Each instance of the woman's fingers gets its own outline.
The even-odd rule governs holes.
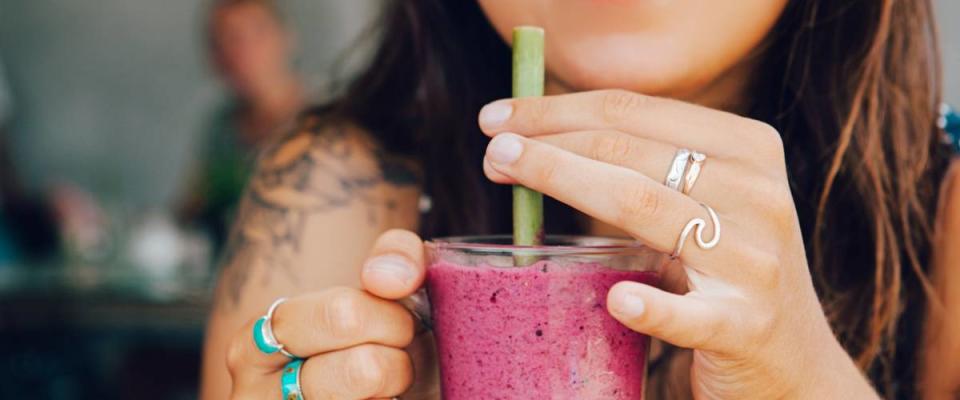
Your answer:
[[[735,138],[713,134],[711,132],[722,132],[734,121],[742,118],[734,115],[674,100],[642,95],[620,90],[603,90],[562,95],[501,100],[487,105],[480,112],[479,123],[482,130],[491,136],[504,132],[516,132],[525,136],[534,136],[565,132],[604,129],[612,129],[678,146],[714,150],[730,147],[728,142]]]
[[[728,311],[723,302],[700,298],[693,292],[683,295],[669,293],[651,286],[632,282],[620,282],[612,287],[607,296],[607,307],[612,316],[632,330],[653,336],[681,347],[720,351],[730,348],[730,328],[736,328],[736,313]]]
[[[628,168],[641,173],[655,180],[665,178],[678,147],[666,143],[637,137],[616,131],[608,130],[597,130],[595,131],[580,131],[538,136],[532,139],[549,144],[576,154],[592,159]],[[490,178],[499,183],[513,183],[508,176],[494,175]]]
[[[279,308],[274,315],[274,332],[280,342],[287,346],[287,350],[296,355],[304,357],[354,346],[364,343],[374,343],[401,348],[406,346],[413,340],[414,324],[413,318],[405,308],[395,302],[382,299],[363,291],[350,288],[334,288],[312,295],[308,295],[293,299]]]
[[[414,336],[414,316],[405,308],[393,300],[408,296],[421,286],[424,278],[423,245],[418,236],[409,231],[393,230],[380,235],[362,269],[361,280],[366,291],[350,288],[335,288],[290,299],[275,310],[271,323],[274,335],[287,351],[299,357],[307,358],[301,373],[305,398],[365,399],[393,397],[403,392],[413,379],[409,356],[401,349],[410,344]],[[238,387],[246,387],[247,394],[269,391],[274,398],[280,397],[279,369],[291,360],[278,353],[264,354],[255,346],[252,321],[234,339],[228,355],[228,365]],[[260,382],[271,382],[268,388],[261,387]]]
[[[361,345],[341,351],[321,355],[308,359],[302,367],[301,384],[306,399],[355,399],[390,398],[402,394],[411,385],[413,378],[413,367],[410,357],[405,351],[392,347],[377,345]],[[275,384],[279,389],[279,378]],[[271,398],[280,398],[279,394]]]
[[[413,377],[413,368],[410,358],[406,352],[392,347],[376,345],[361,345],[340,351],[324,354],[307,359],[301,367],[300,374],[300,385],[304,399],[334,399],[355,400],[381,398],[390,398],[403,394],[411,384]],[[234,380],[234,392],[249,395],[244,398],[268,399],[282,399],[281,380],[282,371],[273,371],[269,375]]]
[[[655,180],[665,175],[679,147],[667,143],[643,138],[612,130],[591,130],[539,136],[534,139],[556,146],[592,159],[630,168],[642,173]]]
[[[494,138],[489,145],[485,159],[491,169],[512,179],[521,184],[546,194],[602,221],[622,229],[659,251],[669,253],[673,250],[679,234],[687,222],[693,217],[705,217],[705,210],[693,199],[668,188],[644,175],[630,169],[597,161],[533,140],[526,139],[514,134],[501,134]],[[681,255],[689,265],[704,265],[708,260],[695,244],[688,244]],[[718,256],[715,248],[710,256]],[[712,232],[707,231],[707,240]]]
[[[591,159],[632,169],[658,182],[664,181],[678,149],[675,145],[637,137],[616,131],[601,130],[599,131],[581,131],[540,136],[533,139]],[[741,202],[755,192],[766,193],[761,188],[770,183],[777,181],[778,171],[772,171],[764,177],[764,171],[750,170],[737,163],[717,157],[708,157],[702,164],[697,180],[687,194],[693,198],[717,208],[723,208],[731,198],[730,193],[738,193],[737,201]],[[512,178],[497,171],[486,162],[483,170],[492,181],[504,184],[512,184],[516,183]]]
[[[658,182],[664,181],[679,148],[671,144],[629,135],[618,131],[603,130],[599,131],[581,131],[535,137],[535,139],[592,159],[633,169]],[[722,200],[721,195],[730,192],[731,186],[743,182],[743,180],[731,180],[722,177],[745,176],[745,171],[736,170],[736,165],[716,156],[712,156],[705,160],[698,178],[688,195],[700,201],[715,205],[718,201]]]
[[[404,230],[391,230],[381,235],[374,245],[369,258],[362,268],[361,281],[364,288],[375,295],[387,299],[399,299],[410,295],[421,287],[425,273],[423,247],[423,242],[415,233]]]
[[[414,323],[412,315],[404,308],[395,302],[382,299],[357,289],[347,288],[332,288],[324,291],[293,298],[279,306],[273,315],[272,328],[278,342],[284,345],[286,350],[295,355],[304,358],[369,343],[401,348],[406,346],[412,341],[414,334]],[[278,353],[267,355],[259,351],[255,344],[253,336],[253,321],[235,337],[228,354],[228,364],[232,371],[258,373],[271,372],[283,366],[289,359]]]
[[[514,132],[529,137],[567,132],[593,130],[613,130],[703,152],[712,157],[730,157],[755,158],[782,157],[782,143],[778,132],[764,123],[733,114],[675,100],[642,95],[622,90],[601,90],[555,96],[521,98],[497,101],[484,107],[479,114],[479,126],[489,137],[505,132]]]

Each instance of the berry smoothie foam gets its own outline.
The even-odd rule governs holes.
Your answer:
[[[642,399],[649,338],[629,330],[609,315],[605,305],[607,292],[615,283],[626,280],[656,285],[660,279],[655,272],[614,270],[597,264],[558,265],[545,260],[526,267],[501,268],[488,266],[468,267],[440,261],[429,267],[427,278],[441,371],[442,392],[444,400],[510,399]]]

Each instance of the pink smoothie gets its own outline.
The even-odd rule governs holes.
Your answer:
[[[612,270],[597,264],[560,266],[546,261],[520,268],[466,267],[441,261],[429,267],[427,281],[441,368],[442,392],[444,400],[508,399],[642,399],[648,338],[627,329],[607,313],[605,303],[607,292],[614,283],[627,280],[657,285],[659,276],[651,272]]]

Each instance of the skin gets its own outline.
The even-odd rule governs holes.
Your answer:
[[[960,307],[960,274],[955,266],[960,265],[960,248],[953,244],[960,231],[960,164],[954,163],[947,174],[941,196],[936,244],[937,251],[933,272],[933,281],[939,294],[939,303],[932,303],[928,311],[929,318],[926,331],[924,361],[923,385],[925,398],[939,400],[952,400],[960,396],[960,365],[956,361],[960,351],[960,320],[949,317],[955,315]]]
[[[766,124],[736,115],[756,53],[786,1],[701,2],[685,1],[535,1],[479,0],[488,17],[505,38],[515,24],[540,24],[550,32],[547,49],[550,97],[494,101],[477,116],[482,131],[492,138],[483,166],[487,177],[497,183],[521,183],[567,203],[595,220],[593,233],[622,232],[665,252],[672,252],[680,230],[692,217],[708,218],[701,201],[718,212],[723,236],[716,247],[707,251],[688,241],[672,271],[672,292],[626,282],[612,288],[607,301],[610,314],[632,329],[694,351],[688,361],[689,389],[697,398],[877,398],[876,394],[835,339],[814,291],[788,183],[779,134]],[[418,180],[401,178],[414,167],[388,159],[356,129],[311,121],[264,158],[241,217],[217,292],[218,306],[212,317],[205,355],[203,398],[276,398],[282,356],[265,356],[253,350],[249,324],[279,295],[292,298],[277,310],[276,335],[295,354],[309,357],[302,382],[308,399],[414,398],[438,398],[430,334],[415,334],[415,325],[391,300],[407,297],[421,286],[424,273],[422,242],[416,235]],[[710,156],[697,183],[687,196],[660,184],[676,149],[693,148]],[[954,256],[940,257],[936,267],[939,284],[957,281]],[[940,337],[956,332],[942,323],[931,329],[929,342],[948,346],[954,353],[928,362],[956,359],[956,348]],[[956,238],[960,224],[943,224],[943,235]],[[947,298],[946,310],[956,310],[960,300]],[[950,194],[944,203],[959,202]]]
[[[507,41],[511,40],[513,26],[534,25],[543,27],[549,34],[546,43],[546,56],[553,92],[604,89],[623,89],[645,94],[675,98],[726,109],[738,107],[741,101],[742,89],[756,61],[757,51],[787,4],[787,0],[751,0],[719,2],[688,0],[611,0],[571,1],[532,0],[521,2],[506,0],[478,0],[479,4],[498,33]]]

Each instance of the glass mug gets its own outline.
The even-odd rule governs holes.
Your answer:
[[[437,346],[442,396],[445,400],[486,399],[642,399],[645,381],[649,337],[630,330],[611,317],[606,310],[606,294],[617,281],[632,281],[657,286],[662,268],[669,262],[669,257],[631,240],[569,236],[547,236],[544,246],[514,246],[510,236],[484,236],[433,239],[426,244],[427,266],[426,290],[430,305],[429,325],[433,328]]]

